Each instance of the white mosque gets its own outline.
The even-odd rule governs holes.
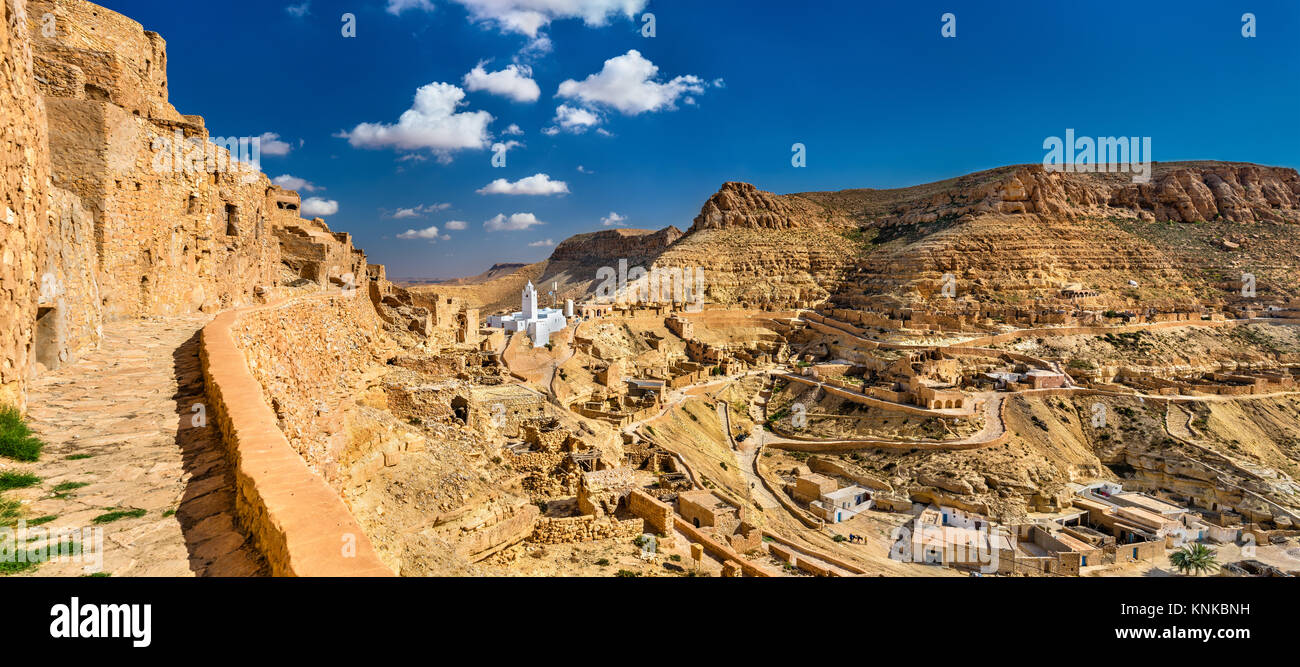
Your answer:
[[[566,313],[554,308],[538,308],[536,288],[529,281],[522,293],[522,312],[516,312],[506,316],[489,316],[488,327],[501,328],[507,331],[524,331],[533,340],[535,348],[548,345],[550,334],[564,329],[567,325]],[[573,317],[572,302],[568,301],[569,317]]]

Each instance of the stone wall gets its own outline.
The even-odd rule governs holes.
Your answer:
[[[99,285],[95,278],[94,226],[92,214],[82,206],[80,198],[60,188],[51,188],[49,221],[44,240],[44,264],[40,268],[41,281],[36,340],[36,361],[40,364],[37,369],[52,370],[72,361],[83,351],[97,346],[102,336],[103,315]]]
[[[0,320],[4,325],[0,332],[0,404],[24,405],[24,392],[34,355],[34,336],[41,265],[44,250],[39,241],[45,225],[48,205],[48,150],[44,108],[32,76],[32,54],[25,24],[26,0],[3,0],[3,24],[0,28],[0,118],[5,119],[0,126],[0,203],[4,208],[0,221]]]
[[[645,522],[640,518],[621,520],[611,516],[601,517],[584,515],[571,517],[543,517],[538,520],[528,541],[540,544],[555,544],[581,542],[615,538],[633,539],[645,531]]]
[[[234,330],[242,316],[256,315],[257,309],[248,312],[228,311],[220,315],[202,331],[201,361],[210,413],[221,431],[235,474],[237,519],[266,558],[275,576],[387,576],[391,575],[336,492],[309,468],[285,437],[257,379],[251,373],[243,352],[236,344]]]
[[[337,489],[350,478],[350,467],[368,453],[348,451],[349,439],[345,421],[346,409],[365,388],[369,371],[385,362],[389,346],[371,302],[358,291],[300,298],[274,307],[252,310],[234,325],[231,333],[247,360],[249,370],[269,399],[268,403],[291,446],[311,468]]]
[[[627,500],[627,510],[645,520],[647,528],[660,535],[671,535],[674,521],[674,511],[670,505],[661,501],[642,490],[638,489],[632,491]]]

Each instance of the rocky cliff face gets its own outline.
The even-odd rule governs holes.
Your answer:
[[[1205,162],[1154,164],[1150,183],[1134,183],[1128,173],[1069,173],[1048,171],[1040,165],[1013,167],[972,175],[977,182],[968,184],[956,181],[931,197],[899,203],[880,221],[886,225],[927,223],[943,218],[996,213],[1078,218],[1116,216],[1152,221],[1203,222],[1220,218],[1235,222],[1300,222],[1300,177],[1294,169],[1239,163]]]
[[[676,227],[670,226],[657,231],[628,229],[616,229],[576,235],[565,240],[556,247],[550,258],[550,262],[569,262],[599,266],[604,265],[617,265],[618,259],[626,259],[631,263],[640,260],[657,256],[683,235]]]
[[[1031,305],[1035,297],[1054,296],[1066,284],[1079,283],[1102,292],[1107,305],[1119,308],[1174,305],[1189,306],[1230,301],[1233,281],[1250,271],[1277,297],[1291,294],[1285,275],[1300,248],[1293,224],[1300,223],[1300,178],[1295,170],[1242,163],[1188,162],[1153,164],[1150,183],[1134,183],[1130,173],[1051,173],[1040,165],[1011,166],[910,188],[773,195],[742,183],[727,183],[707,201],[688,234],[655,261],[660,266],[705,266],[711,286],[710,300],[725,303],[804,305],[828,299],[839,307],[867,309],[941,305],[937,297],[944,274],[954,274],[959,294],[995,303]]]
[[[1135,184],[1127,174],[1072,174],[1047,172],[1040,166],[1013,167],[972,176],[978,182],[956,183],[924,196],[882,207],[869,196],[825,198],[857,212],[873,241],[834,292],[837,306],[856,308],[936,304],[941,277],[948,272],[955,277],[958,297],[972,296],[987,302],[1031,305],[1034,298],[1053,296],[1066,284],[1077,283],[1099,291],[1108,307],[1179,306],[1188,308],[1230,301],[1242,273],[1255,273],[1270,296],[1287,297],[1294,291],[1286,278],[1300,245],[1300,179],[1295,170],[1236,163],[1172,163],[1156,166],[1150,184]]]
[[[796,195],[775,195],[745,183],[728,182],[706,202],[687,234],[653,262],[657,268],[704,269],[707,300],[716,303],[779,308],[806,305],[826,299],[827,287],[835,284],[852,258],[852,244],[840,235],[854,226],[853,220],[841,211]]]
[[[737,229],[787,229],[844,226],[852,223],[842,213],[795,195],[782,196],[759,190],[749,183],[727,182],[705,203],[699,216],[695,218],[691,232],[712,229],[732,230]]]
[[[570,297],[579,303],[590,297],[598,286],[597,275],[602,266],[618,269],[620,260],[626,260],[628,268],[639,266],[647,269],[653,260],[683,236],[677,227],[670,226],[660,230],[614,229],[576,235],[560,243],[547,260],[518,268],[514,271],[482,281],[474,280],[449,281],[435,286],[413,287],[413,291],[426,297],[433,294],[463,299],[486,314],[519,310],[521,291],[530,280],[543,292],[549,292],[553,284],[558,285],[557,304]]]

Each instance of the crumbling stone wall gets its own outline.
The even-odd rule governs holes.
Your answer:
[[[351,236],[344,232],[332,232],[321,219],[305,220],[299,219],[295,209],[284,209],[279,206],[289,200],[278,188],[272,191],[272,215],[277,224],[274,231],[284,256],[284,263],[301,278],[305,278],[326,286],[333,280],[344,284],[361,285],[367,277],[367,266],[364,253],[352,246]]]
[[[640,518],[622,520],[608,516],[600,517],[584,515],[572,517],[543,517],[538,520],[528,541],[541,544],[554,544],[582,542],[614,538],[632,539],[644,532],[644,521]]]
[[[51,193],[40,278],[35,357],[40,369],[53,370],[75,359],[81,351],[97,346],[102,336],[102,312],[99,286],[94,273],[95,263],[93,217],[82,205],[80,198],[60,188],[51,188]]]
[[[507,453],[507,458],[513,470],[517,471],[522,478],[520,483],[521,487],[531,498],[539,500],[572,495],[576,494],[580,483],[580,470],[566,470],[563,464],[568,459],[568,454],[563,452],[530,452]]]
[[[346,411],[364,391],[370,373],[383,365],[392,344],[382,335],[381,324],[368,300],[357,291],[339,295],[302,297],[271,308],[255,310],[241,317],[231,331],[245,356],[249,368],[269,400],[286,438],[312,469],[337,488],[351,477],[349,471],[340,469],[340,461],[364,458],[345,450],[350,441],[345,422]]]
[[[46,87],[53,183],[79,196],[95,217],[95,248],[98,255],[98,282],[114,287],[103,291],[105,314],[110,320],[203,311],[210,312],[251,303],[257,286],[273,286],[280,266],[279,242],[271,232],[267,214],[270,184],[266,177],[238,164],[231,166],[229,150],[212,144],[200,117],[174,121],[137,116],[126,109],[88,97],[86,90],[71,91],[77,97],[54,97],[55,93],[70,92]],[[189,160],[188,139],[202,141],[209,159]],[[38,40],[40,46],[54,40]]]
[[[629,511],[645,520],[648,527],[658,534],[665,535],[670,535],[672,531],[674,512],[671,506],[659,500],[640,489],[632,490],[627,501],[627,507]]]
[[[39,245],[48,206],[48,151],[44,108],[32,76],[32,54],[25,24],[26,0],[3,0],[3,24],[0,28],[0,139],[0,253],[0,333],[0,403],[24,405],[24,392],[34,353],[34,335],[43,248]]]

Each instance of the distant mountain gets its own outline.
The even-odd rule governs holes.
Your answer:
[[[598,271],[603,267],[618,268],[620,259],[628,260],[628,265],[647,267],[668,247],[683,235],[679,229],[670,226],[660,230],[614,229],[575,235],[558,244],[548,259],[529,265],[508,264],[495,266],[487,272],[472,278],[411,287],[414,291],[425,294],[433,293],[463,298],[486,313],[518,310],[520,293],[529,280],[536,285],[542,302],[548,305],[570,298],[581,301],[595,290]],[[514,267],[507,270],[497,271],[498,267]]]
[[[597,287],[596,271],[626,258],[629,267],[704,269],[708,302],[779,307],[822,305],[862,310],[952,306],[956,301],[940,297],[940,286],[950,273],[959,297],[1006,306],[1030,305],[1071,285],[1097,291],[1103,308],[1192,307],[1221,304],[1235,299],[1243,273],[1254,274],[1259,297],[1276,301],[1300,296],[1300,281],[1293,280],[1300,260],[1300,178],[1295,169],[1240,163],[1202,161],[1152,164],[1149,183],[1135,183],[1129,173],[1055,173],[1039,165],[1008,166],[928,184],[895,189],[862,189],[777,195],[744,183],[727,182],[707,201],[685,234],[672,226],[658,231],[621,229],[575,235],[557,246],[549,259],[504,273],[426,288],[432,292],[455,288],[488,311],[514,309],[523,283],[532,279],[544,296],[557,284],[556,300],[588,298]]]
[[[867,189],[775,195],[738,183],[728,183],[708,201],[688,232],[654,261],[657,266],[705,267],[711,302],[786,305],[815,302],[851,309],[896,308],[953,303],[938,296],[944,274],[954,276],[958,296],[971,296],[984,303],[1032,305],[1037,297],[1054,296],[1067,284],[1079,283],[1101,292],[1101,304],[1117,307],[1203,305],[1233,300],[1243,273],[1255,274],[1260,299],[1300,296],[1300,284],[1293,279],[1300,257],[1300,178],[1295,169],[1226,162],[1153,163],[1149,183],[1134,183],[1130,173],[1052,173],[1040,165],[1009,166],[924,185],[888,190]]]

